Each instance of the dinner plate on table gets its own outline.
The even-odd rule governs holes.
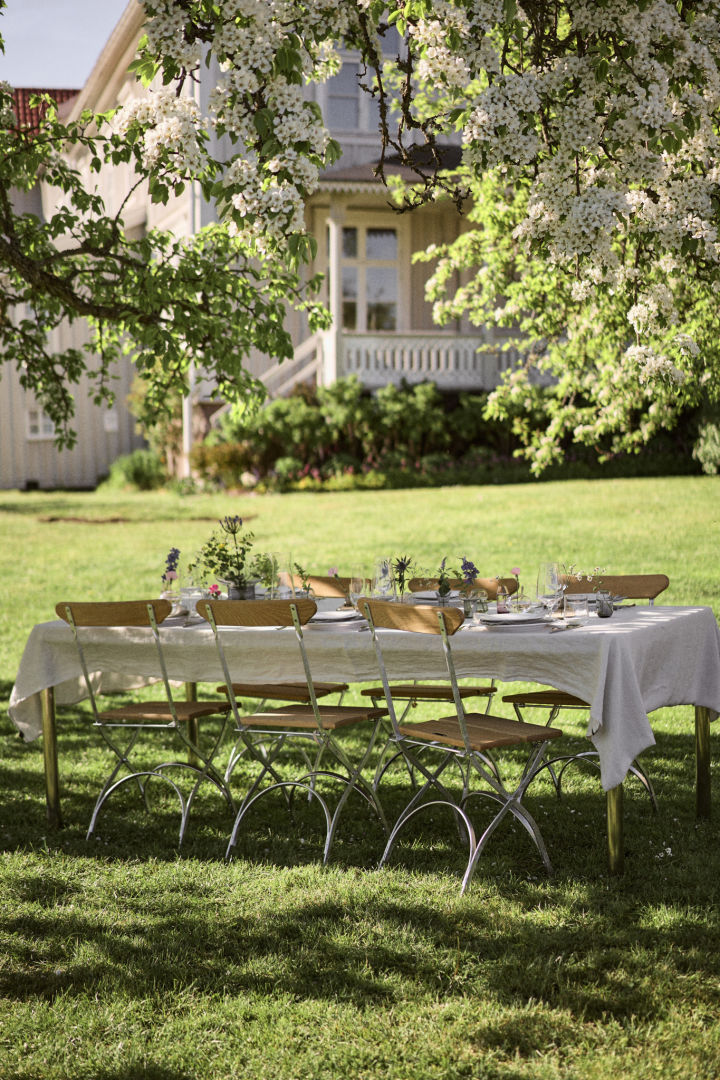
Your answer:
[[[411,593],[412,598],[417,601],[438,603],[439,601],[437,590],[424,590]],[[445,600],[450,600],[457,599],[460,594],[458,590],[452,590],[446,595]]]
[[[336,609],[332,610],[318,610],[312,617],[310,622],[315,624],[324,623],[342,623],[363,620],[363,616],[355,609]]]
[[[490,629],[524,629],[538,628],[546,624],[550,621],[547,613],[523,612],[511,612],[504,614],[500,614],[488,612],[477,616],[478,621]]]

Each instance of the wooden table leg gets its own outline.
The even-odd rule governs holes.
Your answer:
[[[43,751],[46,793],[46,813],[48,824],[53,828],[62,828],[62,819],[60,805],[58,761],[55,712],[54,691],[52,687],[41,690]]]
[[[199,736],[199,721],[197,717],[188,721],[188,737],[197,747]],[[188,702],[197,702],[197,683],[191,682],[185,682],[185,697]],[[196,754],[189,750],[188,753],[188,764],[199,766],[199,760]]]
[[[624,839],[623,816],[623,786],[620,784],[606,792],[607,810],[607,826],[608,860],[609,874],[614,875],[622,875],[624,871]]]
[[[696,817],[701,818],[709,818],[711,814],[711,780],[710,757],[710,722],[708,709],[696,705],[695,710],[696,783]]]

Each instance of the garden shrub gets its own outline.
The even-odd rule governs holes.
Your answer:
[[[720,470],[720,410],[703,414],[701,418],[698,430],[698,437],[692,452],[692,457],[700,463],[703,473],[710,475],[716,475]]]
[[[302,385],[288,398],[273,400],[256,413],[239,416],[224,414],[219,431],[192,451],[192,467],[203,482],[231,487],[253,487],[257,491],[337,491],[448,485],[529,482],[534,479],[526,460],[513,456],[519,445],[512,423],[486,417],[487,394],[442,395],[433,383],[388,385],[373,395],[364,390],[355,376],[318,388]],[[699,471],[679,435],[659,436],[639,454],[626,455],[601,465],[591,448],[570,448],[565,463],[551,466],[541,479],[658,475]]]
[[[148,449],[137,449],[130,454],[121,456],[114,461],[110,467],[109,475],[104,486],[119,488],[130,486],[143,491],[152,490],[162,487],[166,480],[165,468],[160,457],[155,451]]]

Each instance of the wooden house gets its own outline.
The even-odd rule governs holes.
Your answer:
[[[334,319],[330,331],[311,335],[302,316],[290,312],[288,325],[295,345],[294,359],[279,364],[273,356],[253,355],[247,366],[265,382],[270,397],[289,393],[298,382],[328,383],[353,373],[370,392],[388,383],[434,381],[442,391],[481,390],[493,387],[508,359],[501,351],[478,353],[478,346],[493,343],[487,332],[460,322],[443,330],[433,324],[431,307],[423,296],[430,267],[412,262],[413,252],[455,237],[467,222],[450,203],[439,202],[411,213],[399,214],[391,207],[388,192],[373,173],[379,150],[373,99],[358,86],[358,60],[348,53],[337,76],[308,90],[320,104],[331,132],[344,149],[339,163],[325,172],[307,207],[307,224],[318,243],[317,265],[309,270],[325,274],[324,297]],[[115,410],[99,410],[77,393],[79,443],[72,452],[55,450],[51,429],[5,365],[0,386],[0,487],[92,487],[106,474],[113,458],[140,444],[125,399],[132,380],[132,369],[121,371]],[[86,107],[101,112],[147,92],[127,71],[142,33],[143,11],[137,0],[130,1],[83,88],[65,106],[69,118],[76,118]],[[151,203],[145,185],[136,189],[122,212],[127,231],[136,234],[157,226],[181,235],[189,235],[215,219],[215,211],[192,184],[165,206]],[[214,397],[214,386],[199,378],[184,413],[184,452],[206,429],[208,416],[223,403]],[[129,165],[104,170],[99,183],[109,211],[118,208],[131,186]],[[31,195],[43,201],[46,214],[54,193],[39,186]],[[202,82],[193,89],[202,109],[209,87]],[[81,151],[75,151],[74,162],[80,169],[88,168]],[[76,323],[66,330],[68,341],[83,329]],[[390,162],[388,171],[403,168]]]

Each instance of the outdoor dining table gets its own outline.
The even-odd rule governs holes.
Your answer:
[[[623,872],[622,781],[636,756],[656,743],[648,714],[664,706],[689,705],[695,706],[696,812],[700,818],[710,815],[710,723],[720,711],[720,628],[710,607],[636,607],[619,608],[610,619],[590,618],[585,625],[556,633],[549,624],[497,629],[467,624],[453,638],[453,655],[458,677],[494,678],[502,682],[538,682],[578,696],[590,704],[587,735],[598,752],[602,785],[607,795],[608,860],[611,873]],[[9,716],[27,741],[43,736],[48,822],[61,826],[55,707],[82,701],[84,691],[77,653],[69,626],[59,620],[36,624],[28,638],[10,699]],[[89,632],[86,657],[99,691],[129,690],[160,679],[157,655],[147,628],[97,628]],[[293,629],[236,628],[226,637],[225,649],[234,679],[253,682],[304,681],[304,672]],[[370,634],[355,623],[319,623],[306,627],[306,643],[313,676],[321,681],[377,682],[378,672]],[[223,680],[210,626],[200,619],[169,618],[162,626],[163,647],[169,675],[193,694],[197,684]],[[438,637],[382,630],[384,651],[390,679],[442,679],[447,673]]]

